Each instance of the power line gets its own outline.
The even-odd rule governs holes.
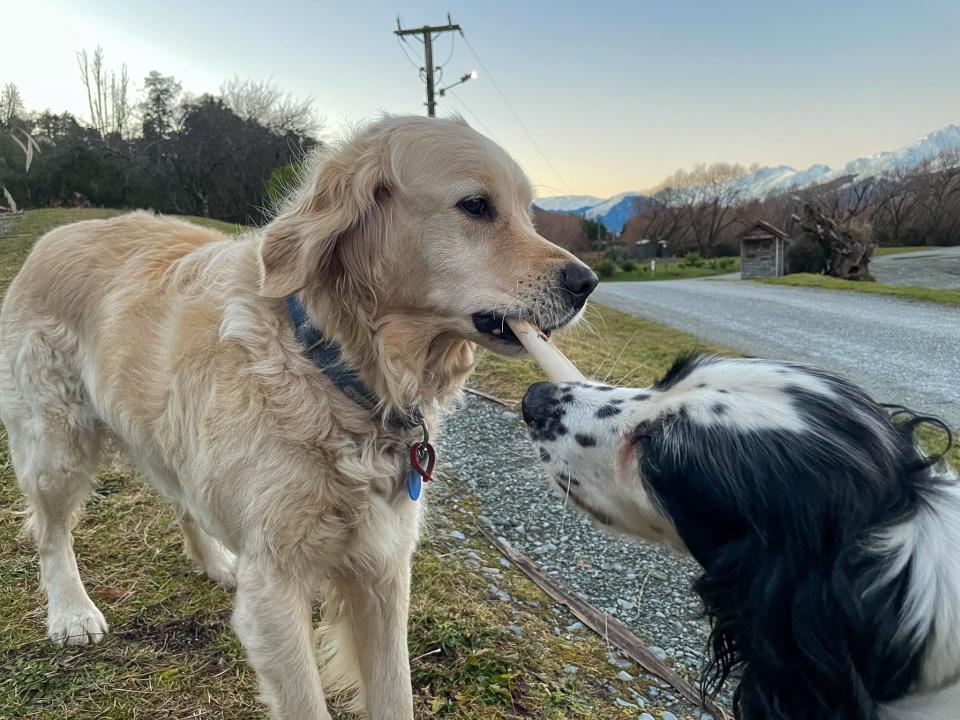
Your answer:
[[[483,61],[464,33],[462,29],[460,29],[461,36],[480,66],[484,71],[498,93],[530,141],[538,151],[542,158],[567,190],[569,193],[569,187],[562,176],[557,169],[549,159],[533,135],[526,126],[516,111],[495,79],[492,73]]]
[[[456,94],[449,88],[446,93],[455,99],[458,104],[487,134],[489,138],[496,140],[494,133],[486,126],[476,113],[472,111],[468,105]]]
[[[404,55],[408,61],[413,67],[419,71],[423,69],[421,65],[413,60],[410,55],[406,47],[409,43],[405,38],[398,37],[398,43]]]
[[[441,69],[445,67],[451,60],[453,56],[454,51],[455,39],[455,34],[451,33],[450,38],[451,39],[450,46],[450,50],[447,58],[440,66]]]

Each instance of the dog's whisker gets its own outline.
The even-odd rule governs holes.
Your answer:
[[[615,360],[611,365],[610,370],[602,382],[607,383],[607,381],[629,345],[640,331],[636,330],[627,340],[623,345]]]

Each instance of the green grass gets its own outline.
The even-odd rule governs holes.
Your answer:
[[[90,594],[106,616],[112,630],[98,646],[60,649],[43,640],[45,611],[35,550],[19,536],[25,508],[11,467],[4,433],[0,440],[0,718],[29,718],[37,720],[173,719],[201,717],[235,720],[267,717],[256,700],[255,678],[228,623],[233,596],[198,574],[183,555],[177,524],[168,504],[140,480],[120,468],[104,468],[74,534],[79,567]],[[476,531],[474,502],[453,476],[445,476],[430,489],[431,518],[415,563],[411,603],[410,646],[416,717],[498,720],[519,717],[595,720],[631,716],[614,705],[608,681],[616,672],[607,662],[605,642],[589,633],[554,634],[572,621],[516,570],[503,568],[495,583],[519,603],[496,601],[488,591],[489,579],[465,562],[465,551],[473,550],[485,566],[498,567],[498,554]],[[119,214],[100,210],[40,210],[17,216],[0,242],[0,287],[6,288],[35,239],[60,223]],[[444,529],[450,525],[465,533],[466,541],[454,541]],[[508,626],[521,626],[523,639],[517,639]],[[568,664],[580,667],[576,676],[563,671]],[[645,693],[645,681],[638,678],[633,687]],[[659,706],[647,707],[659,718]],[[216,224],[228,232],[234,227]]]
[[[950,305],[960,305],[960,290],[929,288],[917,286],[904,286],[871,282],[862,282],[845,280],[828,276],[805,273],[797,273],[778,278],[771,278],[754,280],[761,283],[850,291],[871,294],[887,295],[906,299]]]
[[[606,281],[643,281],[699,278],[735,272],[739,272],[740,258],[729,258],[729,264],[725,267],[721,267],[722,258],[714,258],[702,260],[703,265],[695,266],[688,265],[682,258],[657,259],[656,272],[652,275],[649,268],[649,260],[641,261],[636,261],[636,267],[629,272],[619,269],[611,276],[602,279]]]
[[[874,251],[874,256],[883,256],[900,254],[932,250],[936,249],[936,246],[890,246],[888,247],[877,247]]]

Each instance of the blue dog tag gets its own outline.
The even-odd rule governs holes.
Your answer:
[[[417,501],[421,495],[422,483],[422,477],[416,470],[411,469],[408,474],[407,483],[409,496],[413,501]]]

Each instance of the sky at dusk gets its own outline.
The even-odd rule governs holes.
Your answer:
[[[805,167],[818,162],[837,165],[855,157],[908,144],[932,130],[960,121],[960,1],[802,2],[520,2],[297,2],[293,0],[218,3],[171,0],[157,4],[122,0],[35,0],[3,4],[0,83],[16,82],[29,109],[66,110],[87,117],[86,100],[76,63],[75,52],[102,45],[110,68],[126,63],[136,90],[151,69],[174,76],[192,93],[216,92],[223,80],[234,75],[273,80],[297,95],[314,97],[329,137],[378,113],[425,113],[423,84],[410,60],[422,47],[414,41],[403,52],[393,32],[398,12],[406,26],[443,23],[449,10],[480,59],[461,38],[447,34],[435,41],[435,60],[444,66],[444,85],[477,68],[479,77],[440,99],[439,114],[460,112],[479,130],[504,145],[529,173],[540,196],[581,193],[601,196],[649,188],[678,168],[701,162],[725,161]]]

